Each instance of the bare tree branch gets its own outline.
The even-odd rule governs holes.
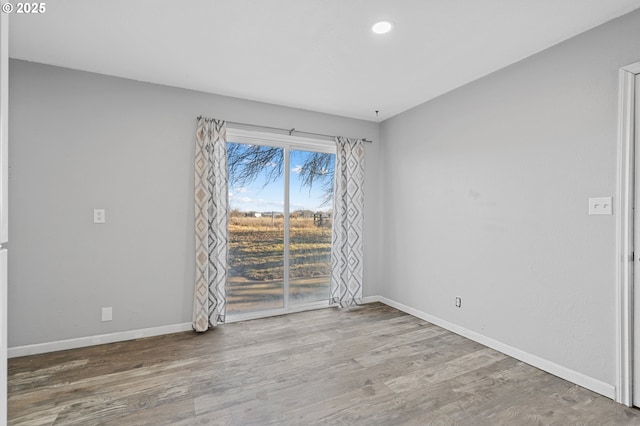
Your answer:
[[[227,145],[229,186],[233,188],[243,187],[252,183],[262,174],[264,178],[263,187],[275,181],[283,175],[284,161],[284,152],[282,148],[266,146],[230,143]],[[322,206],[326,205],[332,201],[333,192],[334,154],[314,152],[307,156],[299,171],[302,187],[308,187],[310,192],[316,182],[323,189]]]
[[[231,187],[243,187],[255,181],[260,174],[264,174],[265,180],[263,187],[277,180],[283,173],[284,160],[282,148],[256,145],[250,145],[233,143],[229,143],[227,147],[229,183]]]
[[[324,192],[321,205],[323,206],[331,202],[333,195],[333,186],[334,164],[333,154],[326,153],[314,152],[306,159],[305,163],[301,166],[299,174],[301,181],[301,187],[308,186],[310,193],[313,186],[314,182],[318,182]]]

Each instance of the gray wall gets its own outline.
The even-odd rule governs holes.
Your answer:
[[[615,216],[588,216],[587,197],[615,196],[616,184],[618,68],[640,60],[640,12],[635,12],[597,28],[383,122],[380,128],[384,174],[384,296],[610,384],[615,383]],[[454,308],[454,297],[462,296],[462,309]]]
[[[380,149],[377,123],[351,119],[71,70],[11,59],[10,68],[10,180],[9,347],[135,329],[190,322],[191,316],[194,271],[193,202],[193,161],[195,137],[195,117],[201,114],[228,120],[372,139],[376,142],[366,145],[367,177],[365,271],[366,295],[379,294],[379,242],[378,153]],[[93,208],[106,208],[107,223],[99,226],[92,223]],[[100,308],[113,306],[113,322],[100,322]]]
[[[615,321],[614,216],[587,216],[587,197],[615,195],[618,67],[640,60],[640,12],[634,12],[381,123],[380,129],[373,123],[13,60],[10,69],[10,183],[9,346],[14,346],[191,321],[193,266],[193,153],[195,116],[202,114],[223,119],[375,139],[367,148],[366,246],[365,295],[382,295],[602,381],[614,384]],[[92,208],[107,208],[107,224],[92,225]],[[114,306],[114,322],[100,323],[101,306]],[[463,308],[454,308],[454,296],[463,297]]]

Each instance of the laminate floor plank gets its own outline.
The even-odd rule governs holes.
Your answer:
[[[472,341],[377,302],[350,310],[325,309],[223,325],[203,334],[187,332],[13,359],[9,360],[9,425],[300,425],[316,424],[337,425],[640,425],[640,410],[631,409]]]

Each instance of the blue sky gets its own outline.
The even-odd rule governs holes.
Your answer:
[[[284,208],[284,175],[264,187],[265,176],[260,174],[254,182],[241,188],[229,188],[229,200],[231,209],[238,209],[242,211],[249,211],[266,212],[270,211],[283,212]],[[290,211],[303,210],[326,211],[332,208],[332,203],[321,206],[324,192],[320,184],[315,182],[310,192],[309,187],[302,187],[299,174],[300,167],[311,153],[303,151],[292,150],[290,165]]]

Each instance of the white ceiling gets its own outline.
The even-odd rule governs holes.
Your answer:
[[[46,0],[46,13],[39,15],[10,15],[10,57],[122,77],[375,121],[387,118],[639,7],[639,0],[183,0]],[[373,34],[369,28],[381,18],[395,22],[395,30],[383,36]]]

